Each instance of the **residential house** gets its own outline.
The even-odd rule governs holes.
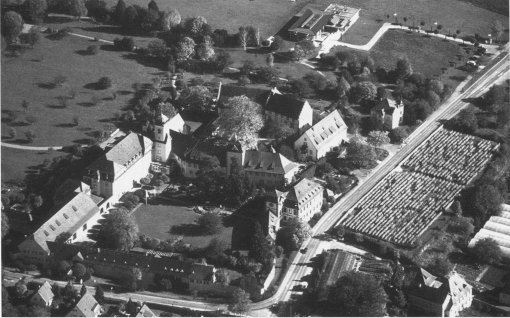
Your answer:
[[[280,93],[275,87],[269,96],[264,108],[266,121],[271,120],[278,125],[287,125],[296,132],[301,132],[312,126],[313,120],[313,111],[308,101],[304,101],[297,98],[293,95]]]
[[[87,240],[88,230],[95,225],[100,217],[99,208],[97,204],[102,201],[102,198],[83,192],[75,192],[73,198],[62,207],[58,209],[56,213],[18,246],[20,252],[19,256],[28,263],[46,265],[49,259],[50,251],[46,242],[53,242],[63,234],[65,240],[72,242],[83,240]]]
[[[413,287],[410,288],[407,293],[410,309],[418,313],[434,316],[447,317],[456,317],[461,310],[470,307],[473,298],[471,286],[459,275],[453,271],[448,277],[441,277],[435,276],[425,270],[420,268]]]
[[[91,187],[92,194],[105,198],[111,198],[116,202],[125,193],[133,188],[134,183],[147,176],[150,166],[152,158],[152,152],[153,144],[151,140],[139,134],[131,132],[124,136],[119,132],[113,134],[104,144],[105,153],[86,168],[86,173],[82,180]]]
[[[379,121],[383,125],[384,129],[391,130],[397,128],[401,124],[402,124],[404,112],[404,105],[402,101],[396,101],[390,98],[383,98],[371,111],[371,115]]]
[[[327,38],[332,37],[337,40],[346,30],[356,22],[359,17],[360,9],[357,9],[336,4],[330,4],[326,9],[322,10],[309,6],[304,7],[296,21],[290,26],[288,30],[293,37],[297,40],[306,39],[321,42]]]
[[[94,248],[70,244],[49,243],[49,246],[51,250],[52,256],[55,260],[68,260],[80,253],[83,258],[83,264],[94,269],[94,274],[97,276],[111,279],[122,280],[129,276],[133,268],[138,268],[142,273],[139,286],[148,286],[154,284],[154,280],[156,276],[170,279],[174,286],[183,286],[188,290],[195,290],[211,294],[218,294],[225,295],[232,291],[232,286],[224,286],[216,282],[214,274],[216,270],[214,266],[208,264],[204,261],[197,263],[182,260],[178,257],[168,257],[160,254],[152,253],[128,252],[124,251]]]
[[[266,196],[266,209],[269,215],[269,233],[274,238],[280,226],[280,220],[286,220],[290,218],[296,217],[304,222],[308,222],[315,214],[320,212],[323,202],[323,194],[324,190],[322,186],[310,179],[305,178],[288,186],[285,191],[274,190]]]
[[[47,307],[51,306],[54,298],[54,296],[51,285],[46,280],[40,287],[33,295],[30,300],[30,304],[33,305],[43,307]]]
[[[302,159],[308,157],[314,160],[317,160],[325,156],[327,152],[331,151],[335,147],[340,145],[342,141],[347,138],[347,127],[338,110],[334,110],[324,118],[307,130],[295,141],[294,146],[295,149]]]
[[[67,317],[98,317],[101,313],[101,306],[92,295],[87,291],[80,299],[76,304],[74,308],[67,314]]]
[[[153,311],[144,303],[139,303],[141,302],[133,301],[130,297],[125,307],[126,315],[129,317],[157,317]]]
[[[297,163],[291,161],[281,154],[276,152],[265,152],[254,150],[248,150],[243,153],[229,151],[227,154],[227,161],[230,165],[227,169],[227,175],[231,172],[233,165],[237,165],[240,170],[243,171],[252,186],[257,187],[262,187],[272,189],[286,185],[292,182],[295,175],[299,170],[301,166]]]

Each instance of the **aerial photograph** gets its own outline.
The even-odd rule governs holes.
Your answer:
[[[1,0],[1,266],[1,317],[510,317],[510,57],[508,0]]]

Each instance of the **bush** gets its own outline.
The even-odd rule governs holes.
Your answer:
[[[133,50],[135,46],[133,38],[129,37],[124,37],[121,39],[117,38],[112,42],[114,42],[114,46],[117,50],[124,51],[133,51]]]
[[[197,222],[200,227],[205,234],[214,234],[218,233],[221,229],[222,225],[222,221],[220,216],[215,213],[205,213],[198,218]]]
[[[398,127],[394,129],[388,134],[392,143],[402,143],[409,135],[409,129],[406,127]]]
[[[91,45],[87,47],[86,52],[89,55],[96,55],[99,51],[99,47],[96,45]]]
[[[111,87],[112,86],[112,82],[110,78],[108,77],[103,77],[99,79],[97,83],[97,88],[100,89],[106,89]]]

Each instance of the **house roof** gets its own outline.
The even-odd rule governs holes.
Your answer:
[[[245,152],[245,156],[243,165],[245,171],[261,172],[282,174],[286,174],[294,169],[299,166],[299,164],[291,161],[281,154],[273,152],[263,152],[255,150],[249,150]]]
[[[45,281],[43,285],[38,289],[34,295],[34,297],[37,293],[44,301],[48,303],[51,302],[54,297],[54,294],[53,294],[51,285],[47,282],[49,281]]]
[[[241,146],[239,142],[229,141],[219,137],[210,137],[212,138],[202,139],[198,140],[197,142],[193,144],[184,152],[184,156],[187,160],[194,161],[201,161],[204,157],[209,156],[216,157],[219,162],[221,167],[226,167],[227,163],[227,152],[231,151],[234,152],[241,152]]]
[[[94,200],[89,196],[83,193],[77,193],[74,197],[62,207],[48,220],[27,239],[34,241],[46,251],[49,251],[46,241],[55,241],[58,235],[67,232],[72,235],[79,228],[93,216],[97,213],[99,213],[99,209]]]
[[[372,109],[377,111],[384,110],[387,114],[391,114],[399,105],[399,103],[398,102],[391,98],[384,98]]]
[[[181,158],[184,158],[184,155],[189,146],[193,144],[195,142],[193,136],[184,134],[174,131],[171,130],[170,133],[172,145],[172,153]]]
[[[265,106],[265,110],[279,114],[283,116],[287,117],[298,120],[304,106],[307,102],[299,99],[293,95],[287,94],[282,94],[278,92],[272,92]]]
[[[148,138],[133,132],[131,132],[120,140],[115,143],[112,143],[106,146],[106,152],[86,168],[90,170],[96,170],[110,174],[117,177],[125,171],[136,155],[140,153],[145,154],[147,150],[152,149],[152,141]]]
[[[290,32],[294,32],[299,33],[310,35],[314,35],[331,21],[334,15],[333,13],[330,13],[311,8],[308,8],[303,14],[289,29]]]
[[[313,126],[304,132],[304,134],[311,142],[311,146],[318,150],[319,149],[330,141],[335,138],[339,139],[338,141],[340,144],[340,133],[347,128],[347,127],[340,114],[339,110],[335,110],[329,114]]]
[[[144,303],[136,315],[136,317],[156,317],[155,313],[145,304]]]
[[[190,276],[190,279],[200,280],[207,281],[211,281],[213,277],[215,270],[215,269],[213,265],[208,265],[208,264],[204,262],[205,263],[194,263],[192,266],[192,272]]]
[[[443,303],[449,292],[449,285],[447,279],[441,277],[437,277],[433,275],[421,267],[419,270],[419,276],[417,274],[414,288],[409,289],[408,293],[416,297],[424,299],[434,303],[441,304]]]
[[[321,185],[317,183],[310,179],[304,178],[295,183],[295,184],[289,186],[288,194],[286,196],[286,200],[291,201],[300,206],[304,205],[316,196],[317,192],[318,193],[324,190]]]
[[[88,292],[86,292],[80,299],[76,305],[75,308],[76,309],[81,313],[83,317],[95,317],[96,315],[95,311],[97,307],[99,304],[93,296]]]
[[[500,248],[502,252],[503,257],[510,259],[510,213],[504,209],[499,215],[495,216],[491,216],[489,220],[485,224],[481,230],[476,234],[474,238],[470,241],[469,246],[472,247],[480,240],[486,238],[490,238],[494,240]]]

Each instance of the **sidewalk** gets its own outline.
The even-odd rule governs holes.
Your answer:
[[[1,141],[1,146],[4,147],[17,149],[26,150],[37,151],[60,150],[64,147],[62,146],[38,146],[40,147],[32,146],[26,146],[13,144],[2,142]]]

